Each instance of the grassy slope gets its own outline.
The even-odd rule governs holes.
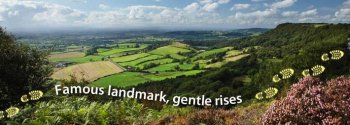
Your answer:
[[[98,53],[99,55],[106,56],[115,54],[123,52],[138,50],[140,50],[145,48],[149,45],[143,44],[145,45],[140,45],[140,47],[136,48],[115,48],[105,51],[107,50],[101,50],[101,49],[97,51],[102,51]]]
[[[215,55],[215,54],[227,51],[230,49],[232,49],[232,47],[225,47],[223,48],[215,49],[203,52],[191,58],[192,61],[199,60],[201,58],[205,58],[209,56]]]
[[[119,64],[123,66],[135,66],[141,63],[146,62],[151,60],[155,60],[158,59],[163,58],[163,56],[157,55],[152,55],[142,58],[137,59],[132,61],[120,63]]]
[[[125,56],[112,58],[112,61],[115,62],[125,62],[134,60],[145,57],[149,56],[151,54],[145,53],[141,53],[137,54]]]
[[[162,56],[169,55],[173,58],[178,59],[184,59],[185,57],[178,54],[176,53],[180,52],[185,53],[190,52],[190,50],[182,48],[171,46],[163,46],[165,47],[161,47],[154,50],[148,53],[159,55],[164,55]]]
[[[131,86],[144,83],[148,81],[156,81],[163,80],[167,78],[174,78],[178,76],[184,75],[188,76],[197,74],[201,72],[203,72],[203,70],[191,70],[193,71],[177,72],[162,72],[158,74],[154,74],[135,72],[125,72],[117,74],[116,74],[102,78],[92,83],[93,86],[97,86],[104,87],[111,85],[117,87],[124,87]]]
[[[85,56],[85,53],[79,52],[68,52],[66,53],[58,53],[50,54],[49,56],[49,60],[52,61],[58,61],[63,59],[74,58],[80,58]]]
[[[142,69],[143,69],[144,66],[152,63],[157,64],[167,64],[173,62],[173,59],[169,58],[165,58],[163,59],[153,60],[138,64],[137,67],[138,67]]]
[[[103,57],[103,56],[90,55],[88,56],[77,58],[71,58],[59,59],[55,59],[51,61],[64,61],[68,62],[83,63],[89,62],[93,61],[91,62],[97,61],[101,61]]]
[[[180,65],[179,63],[171,63],[169,64],[159,65],[159,66],[149,69],[148,71],[154,72],[157,71],[164,71],[175,70],[175,68],[178,64],[180,68],[180,69],[184,70],[188,70],[192,69],[193,65],[194,64],[184,64]]]

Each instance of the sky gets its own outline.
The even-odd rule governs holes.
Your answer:
[[[223,30],[245,28],[272,28],[281,23],[291,22],[292,23],[350,23],[350,0],[0,0],[0,26],[9,30],[20,31],[60,30],[69,29],[143,29],[191,30],[199,29],[206,30]]]

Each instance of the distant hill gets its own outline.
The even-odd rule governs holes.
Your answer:
[[[270,29],[258,28],[252,28],[248,29],[240,29],[228,31],[177,31],[167,32],[163,34],[161,34],[165,37],[174,38],[184,40],[210,40],[221,39],[236,38],[240,38],[249,36],[257,34],[263,33],[269,30]]]

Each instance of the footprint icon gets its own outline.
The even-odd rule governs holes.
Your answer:
[[[344,52],[340,50],[333,50],[328,53],[321,54],[323,55],[321,57],[322,61],[329,61],[330,59],[334,60],[338,60],[342,58],[344,56]]]
[[[268,99],[273,97],[278,93],[278,89],[277,88],[269,87],[269,88],[262,92],[258,92],[255,96],[256,99],[261,100],[265,98]]]
[[[0,120],[6,117],[5,116],[5,115],[3,111],[0,111]]]
[[[28,102],[30,100],[38,100],[43,96],[43,92],[39,90],[33,90],[35,91],[31,91],[26,95],[24,95],[19,99],[23,102]]]
[[[273,76],[272,81],[276,83],[283,79],[287,79],[291,77],[294,73],[294,70],[290,68],[286,69],[284,69],[280,71],[280,73]]]
[[[317,76],[321,74],[325,71],[326,68],[324,66],[320,65],[315,65],[315,66],[311,68],[311,71],[310,69],[306,69],[302,71],[302,75],[305,77],[313,75],[311,76]]]
[[[5,113],[4,111],[0,111],[0,119],[7,118],[11,118],[18,114],[19,112],[19,108],[11,106],[11,107],[5,110]]]

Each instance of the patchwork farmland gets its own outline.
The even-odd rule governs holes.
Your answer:
[[[186,44],[178,42],[174,42],[171,44],[167,45],[155,48],[156,49],[147,49],[149,44],[126,43],[110,45],[103,47],[95,48],[96,53],[83,56],[81,55],[77,56],[79,52],[68,52],[71,53],[77,53],[76,56],[57,58],[50,58],[51,61],[60,62],[70,62],[74,64],[72,65],[57,71],[52,75],[53,78],[59,80],[69,80],[73,74],[78,80],[85,79],[91,82],[93,86],[106,86],[110,85],[118,87],[126,87],[144,83],[150,81],[156,81],[183,76],[195,75],[208,70],[211,68],[219,68],[223,65],[229,62],[236,61],[249,55],[240,50],[234,50],[233,47],[228,47],[205,50],[197,50]],[[50,56],[55,57],[55,55]]]

